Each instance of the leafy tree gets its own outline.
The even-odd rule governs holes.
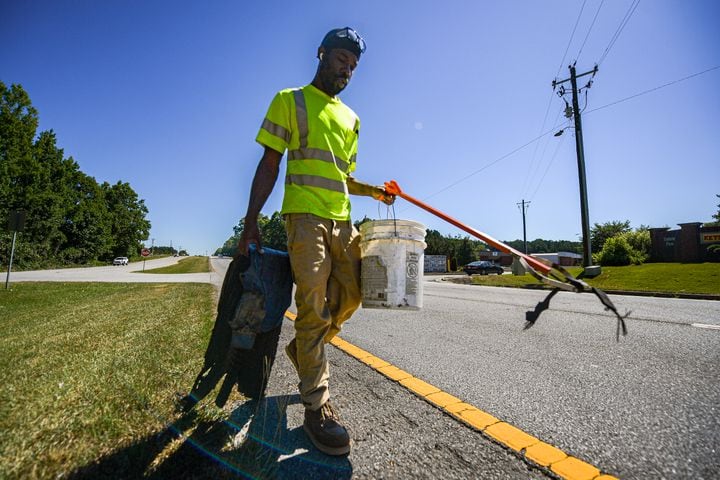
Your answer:
[[[104,194],[110,221],[110,228],[112,240],[108,253],[110,257],[121,256],[131,256],[137,253],[141,246],[141,242],[149,236],[150,223],[146,218],[148,211],[143,200],[138,198],[137,194],[128,183],[119,181],[114,186],[104,182],[101,187]]]
[[[257,221],[263,247],[271,248],[282,251],[287,251],[287,238],[284,221],[281,214],[275,211],[270,218],[263,214],[260,214]],[[244,218],[239,220],[238,224],[233,227],[233,235],[224,243],[222,247],[216,250],[216,255],[221,254],[231,256],[235,255],[240,237],[244,229]]]
[[[629,219],[625,221],[613,221],[602,224],[595,223],[591,229],[590,233],[591,241],[591,248],[593,252],[599,252],[602,250],[605,243],[608,239],[627,232],[631,231]]]
[[[439,231],[431,229],[427,229],[426,234],[425,241],[427,246],[425,250],[425,254],[430,255],[447,255],[447,248],[448,242],[446,237],[442,236]]]
[[[169,246],[159,246],[157,245],[152,248],[153,255],[171,255],[174,253],[174,249]]]
[[[272,215],[267,221],[259,225],[263,236],[263,245],[270,248],[283,251],[287,251],[287,237],[285,223],[281,214],[276,211]]]
[[[719,203],[717,207],[718,209],[717,213],[713,214],[712,217],[714,220],[713,222],[709,222],[704,224],[704,226],[720,226],[720,205]],[[720,198],[720,194],[716,194],[716,197]]]
[[[23,208],[27,213],[25,228],[16,247],[16,265],[22,268],[47,266],[57,263],[84,263],[111,256],[117,249],[117,255],[130,256],[138,248],[140,239],[148,237],[149,223],[145,218],[148,210],[127,183],[100,187],[95,179],[84,174],[72,157],[65,159],[63,150],[57,147],[57,140],[53,130],[40,132],[37,136],[38,116],[36,109],[32,107],[28,94],[18,85],[7,86],[0,81],[0,219],[6,219],[9,211]],[[10,237],[7,232],[1,231],[0,238],[3,247]],[[9,252],[7,248],[0,248],[0,262]]]
[[[373,220],[365,215],[362,219],[354,222],[354,224],[355,228],[359,230],[361,225],[369,221],[371,221]]]
[[[60,259],[66,263],[85,263],[108,255],[112,246],[111,225],[110,219],[102,190],[93,177],[78,171],[74,173],[74,180],[71,191],[73,205],[67,213],[61,229],[67,240],[65,248],[60,253]]]
[[[458,235],[454,237],[443,237],[441,248],[437,254],[446,255],[450,262],[450,269],[454,270],[468,263],[477,259],[481,251],[487,250],[487,245],[482,241],[469,238],[468,236],[462,237]],[[427,234],[426,236],[426,244],[427,242]]]
[[[4,223],[8,216],[9,212],[19,209],[27,209],[27,186],[31,179],[31,175],[26,175],[26,170],[32,172],[33,156],[33,142],[38,124],[37,111],[32,107],[29,96],[19,85],[13,85],[8,87],[0,81],[0,222]],[[9,262],[11,236],[4,228],[0,228],[0,247],[0,259],[5,263]],[[24,240],[27,235],[23,233],[17,246],[17,257],[23,259],[37,256],[30,248],[23,248],[27,245]]]
[[[457,261],[459,265],[465,265],[475,260],[476,258],[476,250],[473,244],[474,242],[467,237],[465,237],[458,242],[457,255]]]
[[[636,264],[644,263],[649,257],[652,249],[649,227],[645,226],[642,226],[634,231],[621,234],[621,235],[629,244],[633,252],[633,263]]]
[[[55,133],[51,130],[40,133],[34,145],[33,155],[39,168],[37,177],[34,181],[31,196],[27,202],[28,217],[27,230],[27,235],[32,239],[35,250],[41,257],[46,259],[57,257],[58,253],[67,244],[67,239],[61,228],[66,218],[67,212],[73,207],[72,200],[72,180],[79,170],[79,166],[71,159],[63,159],[63,150],[56,147],[56,138]]]
[[[13,85],[8,88],[4,83],[0,82],[0,218],[7,218],[7,212],[21,206],[16,199],[16,193],[18,189],[24,187],[31,180],[33,157],[33,140],[35,136],[38,124],[37,110],[32,107],[28,94],[18,85]],[[29,166],[30,174],[25,173]]]
[[[528,253],[550,253],[563,252],[582,253],[582,244],[579,242],[564,240],[554,240],[537,239],[528,241]],[[510,241],[505,241],[506,244],[522,252],[524,247],[522,240],[514,240]]]

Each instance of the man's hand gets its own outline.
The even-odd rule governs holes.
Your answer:
[[[375,186],[359,181],[350,175],[349,174],[346,182],[347,184],[349,193],[355,195],[369,196],[388,205],[393,205],[396,196],[387,192],[384,186]]]
[[[372,197],[375,199],[384,203],[387,205],[391,205],[394,203],[396,196],[391,194],[387,193],[383,187],[375,187],[375,191],[373,191]]]
[[[249,256],[249,244],[255,244],[259,253],[262,253],[261,237],[256,220],[246,218],[244,224],[243,231],[240,237],[237,248],[236,256],[238,255]]]

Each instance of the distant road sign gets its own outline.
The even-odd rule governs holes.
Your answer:
[[[150,254],[150,250],[146,248],[143,248],[141,251],[141,255],[144,257],[149,256]]]
[[[26,215],[26,210],[15,210],[9,212],[8,219],[8,230],[14,232],[20,232],[24,230]]]

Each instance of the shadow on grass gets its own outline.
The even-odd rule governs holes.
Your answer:
[[[330,457],[316,450],[300,427],[288,429],[286,412],[289,405],[300,404],[299,395],[266,397],[258,401],[249,401],[237,407],[226,421],[199,421],[194,411],[185,414],[165,429],[114,452],[74,471],[68,477],[72,479],[165,478],[190,479],[194,478],[321,479],[348,479],[352,477],[352,465],[347,457]]]

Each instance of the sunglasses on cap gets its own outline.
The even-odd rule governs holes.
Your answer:
[[[365,47],[366,49],[365,41],[356,31],[349,27],[332,30],[326,34],[321,44],[326,47],[333,46],[338,46],[346,42],[350,42],[357,49],[357,53],[365,53]]]
[[[349,27],[346,27],[334,33],[334,35],[339,38],[347,38],[356,43],[359,48],[361,53],[364,53],[366,49],[366,44],[364,40],[356,31]]]

